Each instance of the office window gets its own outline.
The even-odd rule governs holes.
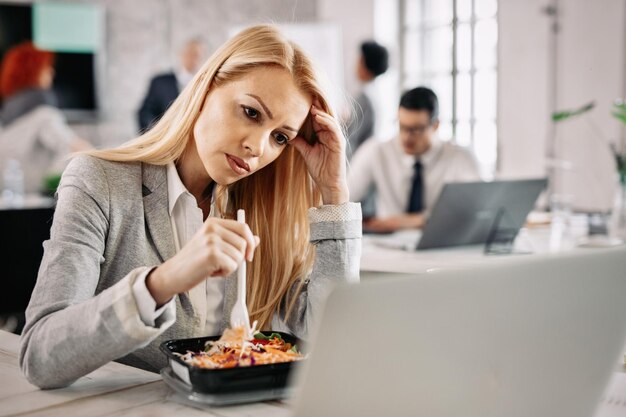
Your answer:
[[[490,178],[495,171],[497,155],[497,44],[498,35],[497,18],[497,0],[400,0],[400,17],[401,63],[400,84],[403,90],[420,85],[428,86],[437,93],[440,103],[440,137],[445,140],[452,140],[461,145],[471,148],[479,161],[483,175]]]

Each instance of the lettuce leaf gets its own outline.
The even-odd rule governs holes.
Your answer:
[[[267,336],[260,332],[259,332],[254,335],[254,338],[261,340],[270,340],[276,338],[280,340],[283,340],[280,334],[276,333],[271,333],[271,335]]]

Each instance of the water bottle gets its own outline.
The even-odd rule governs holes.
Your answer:
[[[9,159],[6,164],[3,174],[3,183],[2,198],[7,205],[14,206],[19,206],[23,204],[24,194],[24,175],[19,161],[15,159]]]

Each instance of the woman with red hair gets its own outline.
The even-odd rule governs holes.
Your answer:
[[[56,99],[51,89],[54,73],[54,53],[39,50],[30,42],[25,42],[8,49],[0,65],[0,95],[2,102],[0,113],[0,173],[4,171],[4,167],[9,159],[17,160],[21,165],[24,172],[24,188],[26,193],[39,192],[43,187],[43,180],[48,175],[61,172],[65,164],[64,158],[70,152],[91,148],[86,142],[78,138],[68,126],[63,115],[56,106]]]

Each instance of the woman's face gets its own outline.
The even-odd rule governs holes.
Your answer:
[[[259,67],[238,80],[224,84],[211,90],[208,95],[193,131],[198,156],[210,179],[221,185],[231,184],[261,169],[275,160],[286,147],[288,142],[296,137],[310,110],[312,98],[300,91],[287,71],[277,67]]]
[[[38,86],[43,89],[50,89],[52,86],[53,81],[55,72],[53,67],[52,66],[48,66],[42,69],[38,79]]]

